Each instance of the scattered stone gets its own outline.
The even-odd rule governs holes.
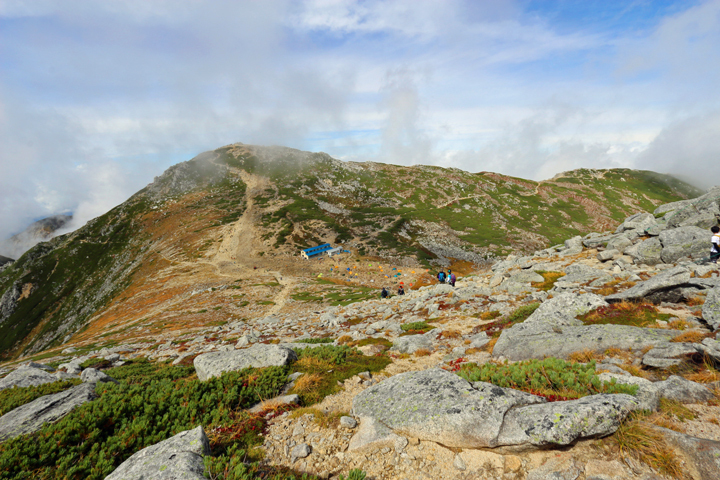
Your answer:
[[[652,349],[645,354],[642,359],[642,364],[657,368],[667,368],[671,366],[678,365],[688,358],[689,355],[696,354],[698,351],[694,344],[688,343],[681,343],[669,343],[657,346]]]
[[[299,458],[304,458],[308,457],[311,453],[311,447],[304,443],[302,443],[297,445],[293,448],[291,452],[292,462]]]
[[[340,419],[340,426],[351,429],[355,428],[357,426],[357,422],[354,418],[347,416],[342,416]]]
[[[94,384],[99,383],[106,382],[119,383],[115,379],[109,376],[103,372],[97,370],[93,368],[88,368],[82,371],[81,378],[82,382]]]
[[[700,384],[672,374],[667,380],[659,382],[655,382],[654,385],[660,393],[661,397],[677,401],[683,403],[694,403],[710,401],[715,398],[712,392],[707,388]]]
[[[205,470],[203,456],[210,454],[210,445],[201,425],[194,429],[181,432],[174,436],[157,444],[145,448],[135,453],[104,479],[107,480],[152,479],[165,480],[205,480],[204,471]]]
[[[45,423],[53,423],[65,416],[76,407],[96,398],[95,389],[95,384],[84,383],[58,393],[40,397],[7,413],[0,418],[0,442],[20,435],[33,433],[41,429]]]
[[[700,259],[708,256],[708,230],[693,226],[682,227],[667,229],[660,233],[659,238],[663,246],[661,257],[664,263],[673,263],[682,258]]]
[[[42,369],[28,366],[22,366],[9,374],[0,380],[0,390],[2,390],[13,387],[22,387],[38,386],[47,383],[51,383],[57,381],[56,376]]]
[[[202,381],[218,376],[227,371],[235,371],[250,367],[257,368],[272,366],[282,366],[297,360],[297,356],[292,349],[276,345],[256,344],[246,349],[220,352],[212,352],[200,355],[194,359],[194,364],[198,377]]]
[[[703,319],[716,330],[720,328],[720,286],[717,286],[709,291],[706,297],[702,310]]]
[[[625,300],[637,300],[645,298],[656,293],[674,289],[684,286],[690,279],[690,270],[682,266],[677,266],[661,273],[624,291],[607,296],[605,300],[610,303],[619,302]]]
[[[559,460],[551,460],[540,467],[529,471],[526,480],[577,480],[583,472],[582,466],[573,459],[565,461]]]
[[[424,349],[433,350],[433,344],[438,333],[437,328],[425,333],[425,334],[409,335],[398,338],[394,340],[393,345],[390,350],[398,352],[411,354],[416,352],[417,350]]]

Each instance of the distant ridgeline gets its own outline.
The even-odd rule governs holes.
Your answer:
[[[360,255],[401,258],[413,263],[446,265],[449,259],[478,262],[514,251],[534,251],[584,232],[609,230],[633,212],[653,210],[659,204],[697,196],[703,192],[671,176],[628,169],[569,171],[548,181],[536,182],[487,172],[473,173],[430,166],[407,167],[374,163],[342,162],[322,153],[310,153],[282,147],[263,147],[235,144],[205,153],[171,168],[125,202],[72,233],[38,244],[0,272],[0,354],[5,357],[34,352],[59,344],[83,328],[94,315],[132,295],[133,286],[156,271],[165,260],[157,253],[161,247],[172,249],[174,261],[196,262],[221,235],[224,226],[238,222],[251,200],[254,211],[252,218],[259,240],[267,245],[264,257],[295,254],[300,250],[330,242]],[[260,180],[250,196],[246,191],[248,179]]]

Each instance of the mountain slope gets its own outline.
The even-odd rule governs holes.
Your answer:
[[[656,173],[623,169],[569,171],[548,181],[536,182],[486,172],[474,173],[428,166],[405,167],[372,163],[340,162],[323,153],[309,153],[282,147],[259,147],[236,144],[201,154],[193,160],[173,166],[126,202],[74,232],[38,245],[0,272],[0,353],[6,357],[41,351],[69,340],[95,341],[110,335],[149,336],[165,330],[274,313],[294,294],[297,279],[320,274],[326,267],[297,260],[297,249],[328,241],[341,242],[359,254],[408,266],[447,264],[451,259],[477,262],[512,250],[533,251],[587,230],[605,231],[630,214],[701,193],[685,183]],[[248,291],[263,290],[268,300],[252,304],[236,299]],[[222,309],[222,319],[208,314]]]

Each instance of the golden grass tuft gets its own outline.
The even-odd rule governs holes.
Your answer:
[[[337,341],[338,344],[345,344],[353,341],[353,337],[352,337],[348,335],[344,335],[340,337],[339,337]]]
[[[660,413],[672,416],[683,422],[687,420],[693,420],[696,418],[696,414],[691,410],[678,401],[663,398],[660,399],[659,412]]]
[[[701,371],[693,373],[686,375],[686,379],[699,383],[711,383],[720,381],[720,371],[717,370],[708,358],[704,363],[704,367]]]
[[[496,344],[499,337],[498,338],[494,338],[490,339],[490,341],[482,347],[480,348],[488,353],[492,353],[495,345]]]
[[[602,287],[598,289],[594,291],[594,293],[601,296],[606,296],[611,295],[617,292],[616,288],[612,287]]]
[[[482,320],[491,320],[501,316],[500,312],[496,310],[491,310],[493,311],[482,312],[479,317]]]
[[[420,348],[414,352],[414,356],[417,357],[422,357],[431,355],[433,353],[428,349]]]
[[[311,370],[328,370],[333,368],[333,364],[327,360],[323,360],[316,357],[308,356],[300,359],[295,363],[295,367],[300,371]]]
[[[675,319],[668,322],[668,327],[672,329],[679,330],[686,330],[690,328],[690,324],[686,321],[682,319]]]
[[[467,355],[471,355],[477,353],[483,352],[484,351],[483,348],[470,348],[466,350],[465,354]]]
[[[625,362],[628,363],[633,361],[635,357],[631,351],[627,350],[620,349],[616,347],[611,347],[604,351],[605,356],[610,357],[616,357],[621,359]]]
[[[297,393],[306,393],[315,390],[321,386],[323,381],[323,377],[320,374],[315,373],[311,374],[305,374],[299,377],[295,382],[295,386],[293,387],[293,391]]]
[[[293,420],[305,415],[309,414],[314,416],[314,423],[323,428],[337,427],[339,425],[339,421],[342,416],[348,415],[348,412],[334,411],[328,413],[313,407],[304,407],[292,411],[290,416]]]
[[[646,421],[642,414],[632,413],[609,440],[615,445],[621,455],[625,457],[630,457],[645,463],[660,472],[673,478],[682,478],[682,472],[680,462],[673,450],[667,443],[662,433],[653,428],[652,423]]]
[[[688,330],[670,340],[673,342],[682,342],[697,343],[701,343],[703,339],[710,337],[712,333],[702,331],[694,330]]]
[[[444,330],[438,335],[438,339],[457,339],[461,337],[462,336],[460,332],[457,330],[451,329],[449,330]]]
[[[704,304],[705,303],[705,299],[701,297],[696,296],[686,299],[685,302],[688,306],[699,306]]]
[[[587,363],[593,360],[599,361],[605,357],[603,355],[594,351],[590,349],[584,349],[584,350],[573,352],[568,355],[568,359],[575,362],[580,363]]]
[[[626,371],[632,375],[635,376],[648,379],[652,376],[650,373],[637,366],[633,365],[619,365],[618,367]]]

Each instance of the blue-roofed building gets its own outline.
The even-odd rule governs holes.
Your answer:
[[[302,250],[300,254],[303,258],[308,259],[320,255],[325,252],[332,250],[334,248],[328,243]]]

